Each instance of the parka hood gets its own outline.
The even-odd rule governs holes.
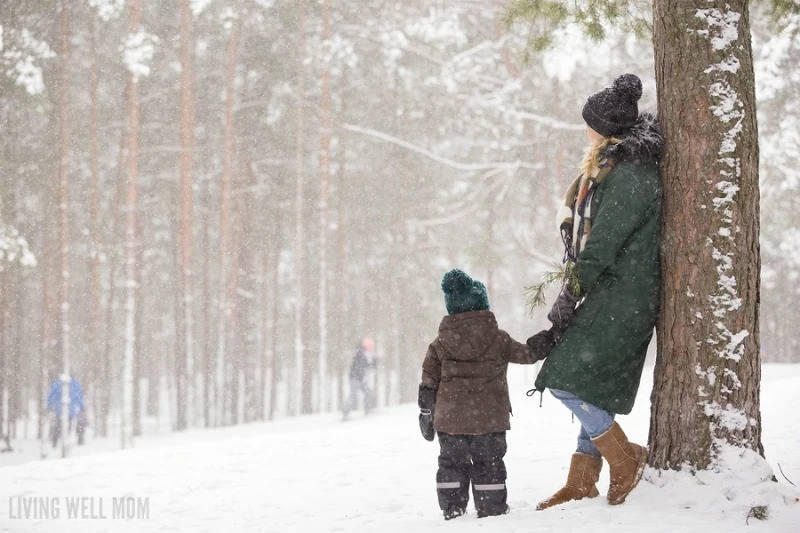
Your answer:
[[[494,342],[498,332],[498,325],[494,314],[490,311],[481,310],[454,314],[443,317],[439,327],[439,339],[443,347],[453,359],[459,360],[480,359]]]
[[[623,142],[608,147],[605,151],[604,155],[618,162],[628,161],[646,164],[651,163],[658,163],[662,152],[664,141],[656,116],[650,113],[641,113],[633,126],[628,132],[617,136]]]

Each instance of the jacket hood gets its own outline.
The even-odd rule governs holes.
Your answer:
[[[656,116],[650,113],[641,113],[635,124],[626,133],[617,136],[622,142],[608,147],[605,151],[605,156],[618,162],[627,161],[642,163],[658,163],[662,152],[664,141]]]
[[[491,311],[479,310],[444,316],[439,327],[439,340],[451,358],[456,360],[475,359],[481,358],[488,349],[497,336],[498,328],[495,316]]]

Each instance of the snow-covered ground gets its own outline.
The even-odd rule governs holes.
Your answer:
[[[546,393],[541,409],[538,400],[525,397],[536,369],[515,367],[509,372],[514,410],[507,457],[510,515],[479,519],[471,507],[467,515],[445,523],[436,502],[435,478],[438,444],[424,441],[418,432],[415,404],[392,407],[342,423],[336,413],[230,428],[139,439],[136,449],[104,452],[116,442],[93,441],[70,459],[26,460],[38,454],[38,443],[17,441],[18,452],[0,455],[0,494],[0,531],[27,532],[232,532],[249,531],[273,533],[305,532],[392,533],[443,531],[614,533],[640,532],[669,533],[800,532],[800,487],[793,487],[780,472],[800,486],[800,419],[795,408],[800,401],[800,365],[765,364],[762,385],[763,441],[767,457],[780,482],[755,483],[759,469],[743,464],[739,474],[694,477],[681,473],[658,479],[652,470],[622,506],[610,507],[602,497],[535,512],[535,504],[563,484],[578,428],[564,407]],[[618,419],[633,441],[645,442],[648,428],[650,383],[643,384],[634,414]],[[757,503],[769,504],[770,520],[746,519],[750,507]],[[132,518],[124,520],[113,516],[120,501]],[[600,482],[601,494],[608,485],[608,468],[604,468]],[[50,518],[29,518],[49,511]],[[80,519],[67,516],[77,509]]]

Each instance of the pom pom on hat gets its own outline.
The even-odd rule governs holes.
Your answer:
[[[445,274],[442,279],[441,288],[444,294],[445,304],[448,313],[451,314],[490,309],[487,290],[484,284],[472,278],[460,269],[453,269]]]
[[[590,128],[606,137],[619,135],[630,129],[636,122],[639,116],[638,101],[642,95],[642,84],[640,78],[633,74],[623,74],[615,79],[612,85],[601,90],[589,96],[582,112],[583,119]]]
[[[642,84],[640,79],[634,74],[623,74],[615,79],[612,86],[614,91],[620,95],[620,97],[635,105],[642,96]]]

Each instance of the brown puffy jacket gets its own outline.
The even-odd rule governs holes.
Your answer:
[[[422,386],[437,390],[434,419],[435,431],[453,434],[483,434],[510,430],[510,414],[511,408],[506,374],[508,363],[533,364],[541,358],[527,345],[516,341],[506,332],[498,328],[494,314],[490,311],[473,311],[445,316],[440,323],[438,336],[430,345],[423,363],[422,376]]]

